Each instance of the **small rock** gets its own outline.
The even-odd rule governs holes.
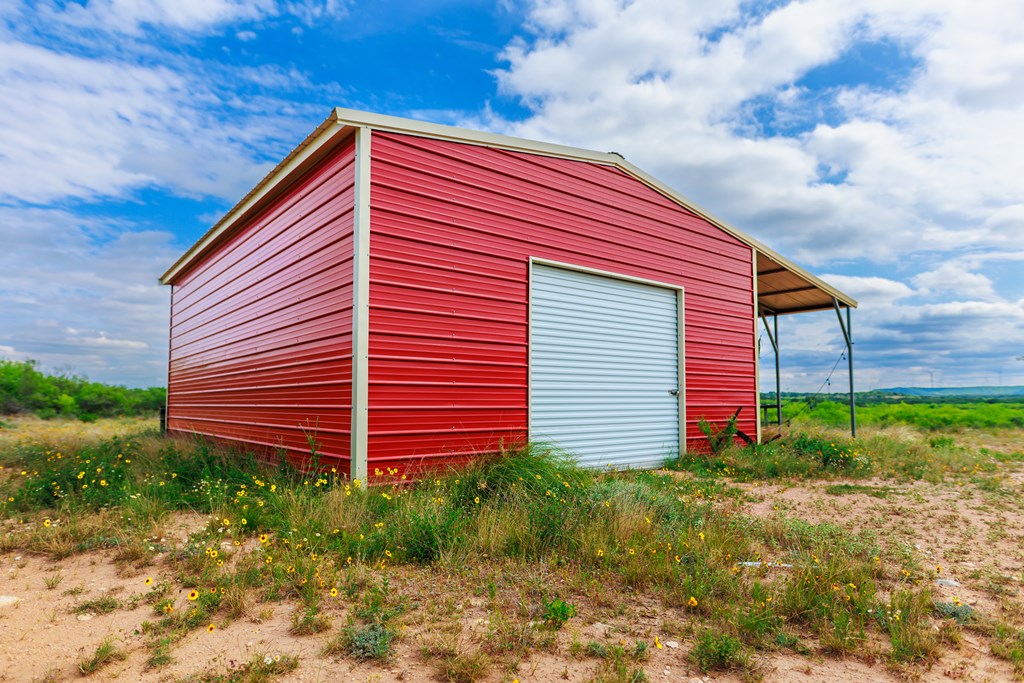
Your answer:
[[[20,598],[13,596],[0,595],[0,607],[4,607],[15,604],[20,601]]]
[[[941,578],[935,580],[936,585],[948,587],[960,587],[962,584],[954,579]]]
[[[668,648],[675,649],[679,647],[679,643],[676,641],[667,641],[663,644]]]
[[[92,613],[84,613],[77,616],[77,620],[82,621],[88,621],[92,619],[95,615]]]

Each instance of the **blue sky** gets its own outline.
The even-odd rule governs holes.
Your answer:
[[[1024,164],[1024,38],[1024,6],[1015,0],[786,1],[602,0],[347,2],[340,0],[114,0],[59,2],[0,1],[0,292],[0,357],[38,360],[48,369],[69,369],[99,380],[134,385],[162,385],[166,373],[168,293],[155,278],[337,105],[619,152],[708,209],[860,299],[854,319],[859,386],[1024,384]],[[783,390],[817,390],[842,349],[834,313],[782,318]],[[838,391],[846,381],[842,363],[831,384]]]

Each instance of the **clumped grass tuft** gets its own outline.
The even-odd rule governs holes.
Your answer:
[[[750,666],[750,660],[740,639],[734,636],[713,631],[709,629],[700,634],[690,657],[702,672],[707,672],[717,670],[725,671],[729,670],[746,671]]]
[[[298,658],[290,655],[263,655],[257,654],[249,662],[234,666],[223,672],[206,672],[181,679],[181,683],[268,683],[273,680],[296,669],[299,662]]]
[[[330,628],[330,619],[318,611],[320,610],[314,605],[308,605],[299,609],[293,614],[292,623],[289,632],[295,635],[310,635],[323,632]]]
[[[423,649],[425,657],[433,659],[438,677],[451,683],[475,683],[488,677],[492,664],[491,658],[485,653],[468,645],[457,635],[442,635],[435,636]]]
[[[104,596],[104,597],[82,602],[75,606],[74,611],[79,614],[89,613],[104,614],[112,612],[120,608],[121,604],[119,600],[111,596]]]
[[[1001,623],[995,626],[991,648],[993,654],[1011,663],[1014,668],[1015,675],[1019,678],[1024,678],[1024,629],[1017,629]]]
[[[889,656],[893,662],[931,662],[937,658],[939,650],[939,640],[937,631],[933,629],[928,618],[935,607],[928,590],[918,591],[907,589],[900,589],[894,592],[888,604],[879,606],[875,612],[884,631],[888,632],[891,648]]]
[[[591,680],[602,683],[641,683],[649,680],[641,664],[648,657],[647,644],[639,641],[631,648],[624,644],[606,644],[595,641],[587,643],[586,650],[587,654],[602,660],[601,666],[596,674]]]
[[[117,661],[123,661],[128,656],[125,652],[115,646],[113,640],[108,638],[103,640],[97,647],[92,655],[80,661],[78,665],[78,670],[83,676],[87,676]]]

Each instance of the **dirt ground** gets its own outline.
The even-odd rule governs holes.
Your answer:
[[[394,658],[388,664],[362,663],[320,655],[324,644],[344,624],[348,606],[344,599],[327,609],[333,627],[320,635],[296,636],[289,634],[295,604],[281,603],[253,608],[252,614],[211,632],[200,628],[174,647],[172,664],[155,671],[144,668],[149,654],[142,624],[154,618],[152,606],[143,602],[104,614],[78,611],[84,602],[112,595],[125,604],[146,591],[143,580],[160,572],[160,562],[142,569],[120,569],[107,552],[76,555],[58,562],[19,553],[0,554],[0,681],[68,681],[81,679],[77,664],[109,637],[128,657],[89,676],[95,681],[174,681],[208,672],[225,672],[257,657],[298,656],[299,667],[275,680],[309,683],[324,681],[440,681],[437,660],[425,655],[426,646],[444,636],[466,651],[478,650],[490,626],[484,597],[467,593],[458,572],[396,567],[391,581],[402,594],[457,602],[439,622],[425,604],[406,613]],[[814,523],[829,522],[854,531],[871,530],[885,547],[904,547],[925,566],[935,566],[944,585],[934,585],[936,599],[963,601],[979,612],[1021,625],[1024,611],[1024,471],[1006,471],[999,487],[978,485],[966,479],[944,484],[874,480],[849,482],[867,488],[836,495],[825,490],[839,482],[763,483],[737,484],[746,491],[745,512],[760,516],[784,515]],[[588,603],[586,596],[577,603],[579,612],[558,635],[554,645],[528,655],[514,672],[492,665],[486,681],[589,681],[598,673],[602,661],[580,654],[574,643],[647,641],[651,646],[643,667],[650,681],[740,681],[731,674],[701,674],[687,658],[691,645],[679,631],[686,614],[638,599],[624,609]],[[842,683],[873,681],[1013,681],[1012,666],[992,655],[983,636],[965,630],[961,644],[950,649],[933,666],[891,670],[870,646],[860,655],[842,659],[781,653],[760,656],[759,672],[765,681],[835,681]],[[205,518],[184,514],[166,524],[166,545],[183,544],[189,531],[204,526]]]

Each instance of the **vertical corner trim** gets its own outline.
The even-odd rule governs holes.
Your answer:
[[[163,408],[163,418],[161,426],[162,436],[166,436],[168,424],[170,417],[169,409],[171,390],[171,372],[172,356],[174,340],[173,331],[174,309],[174,302],[175,284],[170,284],[170,292],[168,314],[168,338],[167,361],[167,388],[165,392],[165,402]]]
[[[350,479],[366,481],[368,469],[368,388],[369,288],[370,195],[371,129],[362,125],[355,130],[355,165],[353,247],[352,360],[352,386],[350,450]]]
[[[760,316],[757,260],[758,252],[752,249],[753,311],[753,323],[752,327],[754,356],[754,378],[756,435],[755,440],[759,445],[762,441],[762,418],[760,392],[760,361],[759,326]]]
[[[677,288],[677,365],[678,384],[679,456],[682,457],[687,451],[687,444],[686,383],[686,348],[685,301],[685,292],[683,288]]]

